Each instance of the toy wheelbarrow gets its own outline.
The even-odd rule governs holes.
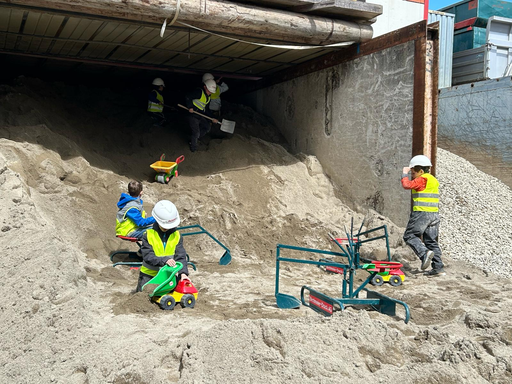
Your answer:
[[[175,308],[176,303],[180,303],[183,308],[194,308],[198,293],[198,292],[191,282],[186,280],[177,282],[176,274],[182,269],[183,264],[179,262],[176,262],[176,266],[172,267],[165,265],[160,269],[155,277],[143,285],[142,289],[149,285],[158,285],[152,292],[149,292],[149,296],[151,300],[159,304],[162,309],[167,310],[171,310]]]
[[[178,177],[178,164],[184,161],[185,158],[183,154],[177,158],[175,162],[164,161],[165,159],[165,154],[161,154],[160,160],[150,165],[154,170],[159,173],[155,176],[155,181],[164,184],[168,184],[172,177]]]

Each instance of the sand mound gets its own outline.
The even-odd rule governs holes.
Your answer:
[[[243,125],[250,126],[249,118],[240,124],[241,132],[228,140],[211,140],[203,150],[193,154],[187,153],[186,128],[178,115],[172,127],[140,135],[150,129],[130,104],[128,96],[25,79],[21,84],[1,88],[0,147],[1,234],[4,246],[2,276],[0,382],[65,383],[185,383],[238,382],[338,382],[401,381],[414,383],[509,382],[512,378],[512,324],[509,293],[511,282],[447,256],[447,277],[430,279],[417,272],[417,261],[401,243],[402,229],[374,212],[354,213],[335,196],[334,189],[314,156],[291,156],[283,147],[243,132]],[[370,227],[388,224],[393,255],[405,263],[406,281],[401,287],[382,286],[374,289],[408,303],[411,308],[411,323],[404,325],[402,310],[394,318],[361,308],[348,308],[327,319],[305,307],[295,310],[277,309],[274,296],[276,243],[335,250],[327,236],[328,232],[343,235],[352,218],[358,227],[365,216]],[[185,237],[185,248],[199,268],[190,275],[200,294],[195,308],[161,311],[144,293],[134,294],[138,271],[123,267],[111,268],[110,253],[135,247],[114,237],[114,219],[117,199],[131,177],[145,180],[144,202],[148,210],[163,197],[176,203],[184,225],[200,224],[230,248],[234,260],[227,266],[217,265],[223,250],[205,235]],[[341,278],[312,268],[289,265],[283,268],[282,291],[298,296],[303,283],[336,296],[340,291]],[[184,153],[187,159],[180,166],[180,176],[167,185],[149,182],[155,175],[149,167],[163,152],[177,156]],[[382,242],[363,248],[367,256],[382,257]],[[112,102],[108,115],[97,111],[104,102]],[[69,101],[73,90],[78,97]]]

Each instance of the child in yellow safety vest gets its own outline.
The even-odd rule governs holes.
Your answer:
[[[440,221],[439,210],[439,183],[437,179],[429,173],[432,165],[427,156],[419,155],[411,159],[409,167],[404,167],[401,182],[403,188],[412,190],[413,208],[403,238],[406,244],[410,246],[421,262],[421,269],[425,271],[431,262],[432,269],[426,273],[429,276],[440,276],[445,275],[443,263],[441,259],[441,250],[436,240],[438,235]],[[410,170],[412,180],[409,180],[408,174]]]
[[[128,185],[128,194],[122,193],[117,204],[118,210],[116,217],[116,236],[123,236],[134,237],[140,239],[145,231],[152,226],[155,221],[153,217],[146,217],[146,213],[143,208],[142,194],[143,188],[142,184],[138,181],[130,181]]]
[[[162,93],[165,86],[164,81],[160,78],[155,78],[152,83],[153,87],[151,91],[148,96],[148,104],[147,111],[151,118],[154,120],[156,125],[163,126],[166,122],[166,118],[163,111],[164,107],[164,99]]]
[[[177,229],[180,223],[180,219],[179,214],[174,204],[167,200],[160,200],[155,206],[152,211],[152,215],[156,221],[151,229],[147,230],[142,237],[142,245],[141,249],[143,261],[140,271],[136,292],[141,292],[144,285],[153,278],[164,265],[175,266],[177,262],[182,262],[183,268],[176,274],[179,280],[190,280],[188,276],[187,259],[187,255],[183,243],[183,239]]]

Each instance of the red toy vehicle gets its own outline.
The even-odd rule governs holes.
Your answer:
[[[397,262],[381,261],[377,261],[375,260],[370,263],[372,264],[367,264],[368,268],[364,268],[369,272],[379,272],[372,279],[370,282],[372,285],[379,286],[385,282],[389,282],[393,286],[397,286],[401,285],[405,278],[405,273],[399,268],[403,267],[403,264]]]

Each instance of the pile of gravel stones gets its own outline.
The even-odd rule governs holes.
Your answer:
[[[509,279],[512,274],[512,190],[498,179],[479,170],[472,164],[460,157],[448,151],[438,148],[437,167],[436,176],[440,183],[440,212],[441,220],[439,240],[443,255],[454,259],[466,261],[487,271]]]

